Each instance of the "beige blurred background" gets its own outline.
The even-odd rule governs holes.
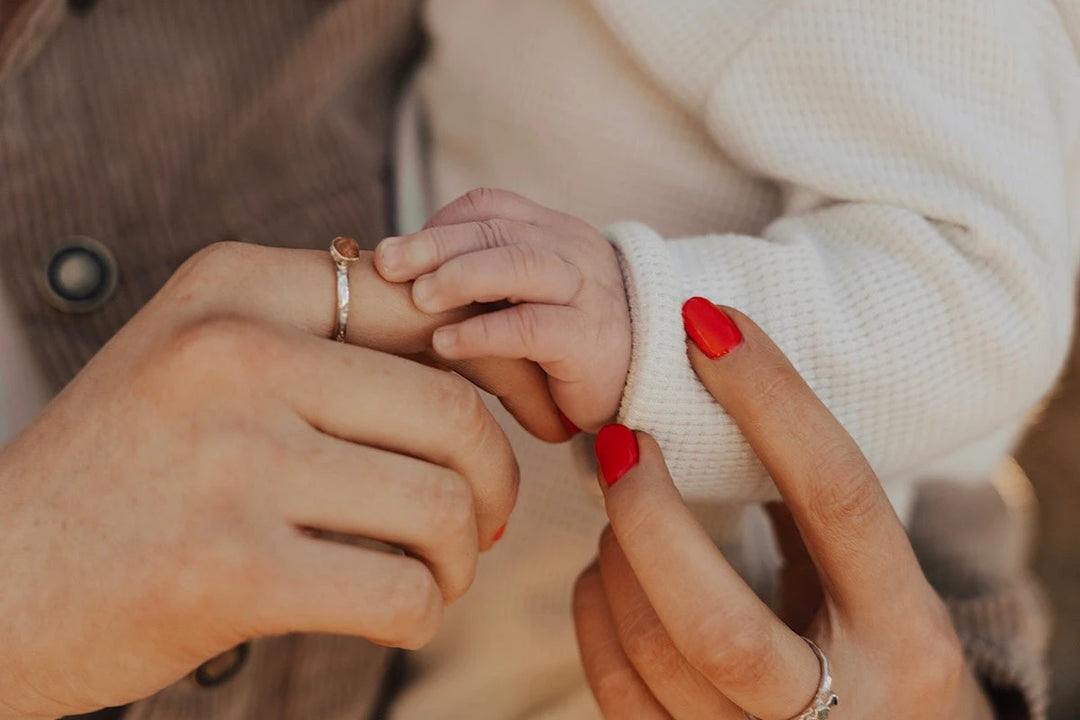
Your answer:
[[[1017,457],[1035,486],[1040,502],[1039,534],[1037,549],[1037,568],[1047,586],[1056,616],[1051,652],[1054,681],[1051,717],[1055,720],[1075,720],[1080,717],[1080,332],[1074,339],[1072,354],[1061,385],[1040,421],[1029,434]]]

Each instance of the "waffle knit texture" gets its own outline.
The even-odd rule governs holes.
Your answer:
[[[437,1],[428,14],[454,31],[455,39],[435,33],[435,69],[424,86],[434,131],[436,189],[442,201],[471,184],[501,184],[602,225],[621,254],[633,321],[633,359],[619,420],[655,434],[683,491],[715,499],[764,499],[775,492],[746,444],[694,376],[686,360],[679,306],[693,294],[739,308],[768,331],[859,443],[882,478],[908,477],[992,437],[995,452],[972,453],[955,463],[961,473],[984,477],[1015,438],[1028,410],[1048,391],[1063,364],[1072,327],[1080,204],[1080,73],[1072,40],[1080,30],[1050,3],[923,0],[899,3],[822,0],[794,2],[629,3],[594,0],[593,11],[570,3],[484,8],[484,17]],[[514,59],[509,48],[520,41],[536,52]],[[456,39],[469,21],[476,25],[467,45]]]

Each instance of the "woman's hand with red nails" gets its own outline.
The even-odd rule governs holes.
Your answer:
[[[512,304],[444,325],[433,336],[433,346],[440,357],[455,360],[482,358],[529,359],[546,371],[553,398],[572,424],[593,431],[616,417],[630,365],[631,340],[629,307],[615,250],[597,230],[583,221],[538,205],[511,192],[475,189],[437,213],[423,230],[408,236],[385,239],[376,249],[376,268],[383,278],[395,282],[412,282],[412,298],[418,309],[434,314],[479,304],[506,302]]]
[[[765,334],[745,317],[695,299],[684,312],[692,363],[703,383],[738,425],[777,484],[793,523],[781,543],[800,546],[816,572],[817,583],[800,582],[817,612],[804,613],[795,630],[773,613],[740,578],[683,502],[668,473],[660,449],[650,436],[617,425],[603,429],[597,438],[597,454],[610,524],[601,537],[598,562],[584,572],[575,587],[574,612],[580,649],[589,683],[606,717],[745,720],[747,712],[763,720],[796,718],[813,700],[821,677],[819,662],[801,634],[813,640],[830,660],[833,688],[840,700],[834,717],[858,719],[904,717],[938,720],[991,720],[993,712],[966,661],[945,606],[926,581],[903,528],[859,448]]]

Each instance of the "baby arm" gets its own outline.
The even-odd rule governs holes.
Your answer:
[[[818,0],[786,2],[733,56],[692,58],[694,63],[715,68],[715,81],[700,87],[677,83],[680,59],[656,57],[649,67],[697,113],[720,150],[748,173],[775,184],[782,203],[781,216],[758,232],[666,239],[641,224],[627,223],[605,229],[620,253],[633,320],[633,359],[619,421],[654,432],[684,492],[701,497],[753,497],[770,491],[766,476],[728,421],[710,425],[720,414],[685,366],[684,335],[676,319],[684,299],[697,294],[741,310],[764,327],[856,439],[884,481],[908,478],[978,442],[982,448],[949,465],[949,473],[987,475],[1040,398],[1052,387],[1066,354],[1072,329],[1078,240],[1075,210],[1080,184],[1080,73],[1072,44],[1052,3],[917,0],[891,3]],[[692,429],[708,425],[719,429],[708,435]],[[704,35],[712,23],[695,22]],[[690,39],[687,48],[709,47]]]
[[[1019,429],[1025,415],[1052,384],[1066,353],[1071,326],[1078,239],[1069,205],[1076,200],[1080,79],[1072,46],[1050,4],[922,1],[856,4],[822,0],[785,3],[734,55],[692,58],[715,71],[712,83],[679,83],[686,68],[676,52],[646,64],[665,87],[674,88],[723,152],[749,173],[775,185],[783,201],[782,216],[755,235],[722,233],[669,239],[640,224],[626,223],[604,229],[617,252],[632,323],[632,357],[619,409],[619,422],[648,430],[659,440],[680,488],[691,496],[725,499],[769,498],[772,486],[734,427],[700,386],[687,364],[680,309],[687,297],[701,295],[745,311],[767,330],[856,439],[882,478],[900,477],[981,439]],[[531,222],[506,195],[476,192],[458,206],[470,212],[436,224]],[[706,34],[713,22],[688,24]],[[661,24],[642,22],[639,33]],[[710,47],[706,39],[686,47]]]
[[[538,363],[547,374],[553,397],[571,425],[596,430],[616,417],[629,368],[631,345],[629,308],[614,247],[596,230],[581,220],[543,207],[506,191],[473,191],[437,213],[422,231],[406,237],[385,239],[376,249],[375,264],[382,277],[394,282],[413,281],[412,295],[416,307],[431,314],[476,303],[507,301],[512,305],[437,330],[432,341],[437,354],[449,360],[483,357],[526,358]],[[497,215],[484,212],[485,206],[497,210]]]

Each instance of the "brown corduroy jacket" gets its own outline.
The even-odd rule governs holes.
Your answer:
[[[156,291],[185,259],[204,245],[225,238],[241,238],[268,245],[324,248],[328,237],[347,232],[369,245],[388,233],[389,142],[396,89],[420,48],[415,2],[404,0],[184,0],[101,0],[95,4],[57,0],[0,0],[0,272],[44,373],[56,389],[63,385]],[[292,636],[253,642],[240,670],[228,678],[190,678],[126,710],[125,719],[287,718],[359,720],[372,713],[388,653],[360,639]],[[114,289],[84,304],[58,302],[56,280],[48,277],[50,262],[77,237],[91,237],[116,281]]]

